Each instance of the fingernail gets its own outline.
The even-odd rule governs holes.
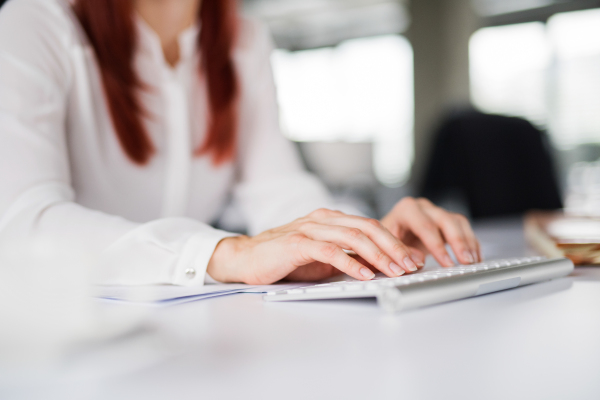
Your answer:
[[[419,267],[423,267],[424,266],[424,262],[422,261],[414,255],[412,255],[411,258],[414,263]]]
[[[445,266],[450,267],[454,266],[454,264],[451,258],[447,255],[445,255],[443,259]]]
[[[481,262],[481,260],[480,260],[478,255],[477,252],[473,251],[472,252],[473,258],[475,262]]]
[[[403,261],[405,266],[412,272],[417,271],[417,267],[409,257],[405,257],[405,258]]]
[[[467,251],[464,251],[463,254],[463,258],[469,263],[473,263],[474,261],[472,254]]]
[[[370,269],[364,267],[360,269],[360,272],[362,276],[368,279],[372,279],[375,275]]]
[[[405,272],[401,267],[396,264],[392,262],[389,266],[392,271],[395,275],[399,276],[405,273]]]

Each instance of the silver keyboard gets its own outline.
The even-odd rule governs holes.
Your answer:
[[[402,311],[489,293],[566,276],[574,270],[573,262],[565,258],[547,259],[543,257],[525,257],[488,261],[476,264],[424,270],[394,278],[383,276],[377,276],[371,281],[348,280],[325,283],[285,290],[269,292],[264,296],[264,301],[286,301],[355,298],[376,297],[380,306],[391,312]]]

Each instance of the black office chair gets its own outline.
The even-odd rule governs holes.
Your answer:
[[[533,209],[549,210],[562,208],[562,202],[550,152],[550,148],[546,135],[525,119],[486,114],[471,110],[453,114],[445,119],[434,136],[433,149],[426,171],[420,194],[436,202],[440,202],[452,192],[465,200],[472,218],[481,218],[517,214]]]

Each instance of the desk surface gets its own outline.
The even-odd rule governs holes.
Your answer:
[[[146,399],[244,399],[306,399],[321,398],[342,399],[600,399],[600,268],[583,267],[567,278],[394,315],[385,314],[373,300],[318,301],[287,303],[263,303],[260,295],[236,295],[151,310],[146,329],[99,348],[72,364],[78,378],[43,389],[45,398],[55,398]],[[509,257],[530,254],[524,244],[520,223],[508,220],[476,226],[487,258]],[[15,397],[32,398],[34,390],[14,392]]]

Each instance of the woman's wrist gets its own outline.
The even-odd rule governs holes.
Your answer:
[[[220,282],[226,283],[243,282],[243,276],[240,274],[244,271],[240,271],[235,260],[243,248],[243,244],[249,239],[247,236],[238,236],[225,238],[218,243],[209,261],[207,268],[207,273],[214,279]]]

